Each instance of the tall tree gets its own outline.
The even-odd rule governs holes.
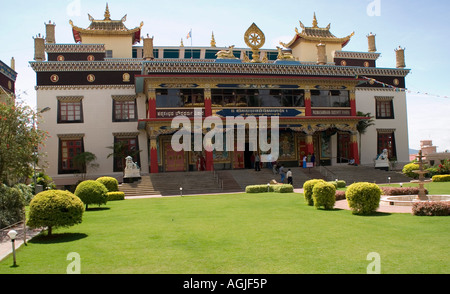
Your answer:
[[[29,107],[20,103],[0,103],[0,183],[12,185],[18,182],[23,182],[31,176],[33,171],[33,164],[37,163],[38,157],[38,151],[47,136],[47,133],[36,128],[34,124],[39,115]]]
[[[371,113],[365,113],[358,111],[357,114],[357,116],[364,117],[366,117],[366,119],[362,119],[357,123],[356,127],[359,134],[359,157],[361,160],[361,139],[362,135],[366,133],[367,129],[371,126],[375,125],[373,118],[371,115]]]

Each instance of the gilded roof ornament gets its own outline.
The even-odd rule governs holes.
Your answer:
[[[211,44],[210,42],[211,47],[216,47],[216,42],[215,41],[214,34],[212,31]]]
[[[312,27],[314,28],[318,28],[318,24],[315,12],[314,13]]]
[[[265,36],[264,34],[255,23],[252,23],[252,24],[247,30],[244,35],[244,40],[247,45],[252,49],[252,58],[251,62],[260,62],[259,57],[259,50],[265,43]]]
[[[111,20],[110,15],[108,4],[107,2],[106,7],[106,9],[104,15],[105,19],[104,17],[104,20]]]

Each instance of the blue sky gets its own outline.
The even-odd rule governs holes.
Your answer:
[[[246,47],[242,36],[254,21],[266,36],[265,48],[275,48],[280,41],[288,43],[295,34],[295,27],[300,29],[299,20],[307,26],[311,26],[314,11],[320,27],[324,27],[331,23],[331,31],[338,37],[345,37],[354,31],[355,35],[344,50],[353,51],[367,51],[367,34],[373,32],[376,36],[377,51],[381,53],[377,67],[395,67],[395,49],[399,46],[405,48],[407,68],[412,69],[406,80],[408,91],[408,116],[410,148],[418,149],[421,139],[432,139],[440,152],[450,148],[450,97],[450,88],[447,73],[449,68],[450,24],[448,17],[450,10],[450,1],[386,0],[289,0],[279,1],[229,0],[225,1],[209,0],[172,1],[116,0],[101,1],[83,0],[31,1],[25,0],[16,2],[10,1],[2,4],[0,44],[0,59],[8,65],[12,56],[16,61],[16,70],[19,74],[16,85],[17,92],[25,103],[35,107],[35,74],[27,64],[34,57],[33,36],[45,33],[44,22],[56,22],[56,43],[74,43],[69,20],[79,27],[89,26],[88,13],[96,19],[102,19],[107,1],[112,19],[120,19],[127,14],[127,28],[133,28],[144,22],[142,35],[154,36],[154,45],[159,46],[178,46],[182,38],[185,46],[202,46],[209,46],[212,31],[218,46]],[[186,40],[186,36],[191,28],[193,36],[191,40]]]

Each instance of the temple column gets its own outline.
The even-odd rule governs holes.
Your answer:
[[[147,118],[156,118],[156,89],[154,88],[148,88],[147,96],[148,102],[148,111]]]
[[[356,90],[350,90],[349,92],[349,96],[351,111],[351,116],[356,116],[357,114],[356,105],[356,101],[355,96],[356,98],[355,91]]]
[[[311,104],[311,94],[310,89],[305,89],[305,94],[304,98],[305,102],[305,114],[306,116],[310,116],[312,115]]]
[[[157,141],[157,136],[156,134],[152,134],[150,137],[150,173],[157,173],[159,172],[158,163]]]
[[[211,98],[211,89],[209,88],[204,88],[204,101],[205,117],[211,116],[212,114],[212,110],[211,105],[212,107]]]
[[[360,164],[359,153],[358,143],[357,136],[357,132],[352,132],[351,135],[350,143],[351,151],[352,156],[355,161],[355,163],[359,165]]]
[[[206,171],[213,171],[214,169],[213,151],[207,151],[205,148],[206,158]],[[208,149],[212,150],[212,145],[211,138],[208,138],[206,142],[206,144],[208,147]]]
[[[307,133],[305,143],[306,143],[307,155],[312,155],[314,152],[313,135],[313,133]]]
[[[211,89],[209,85],[205,85],[204,88],[204,107],[205,117],[207,117],[212,116],[211,99]],[[205,150],[206,160],[206,171],[212,171],[214,168],[213,153],[214,152]],[[210,146],[212,145],[210,139],[207,143],[209,147]]]

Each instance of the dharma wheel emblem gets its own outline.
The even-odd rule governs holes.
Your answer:
[[[252,23],[252,24],[247,30],[244,35],[244,40],[248,47],[249,46],[252,50],[252,58],[251,62],[260,62],[259,59],[259,50],[265,43],[265,36],[264,34],[258,27],[255,23]]]

